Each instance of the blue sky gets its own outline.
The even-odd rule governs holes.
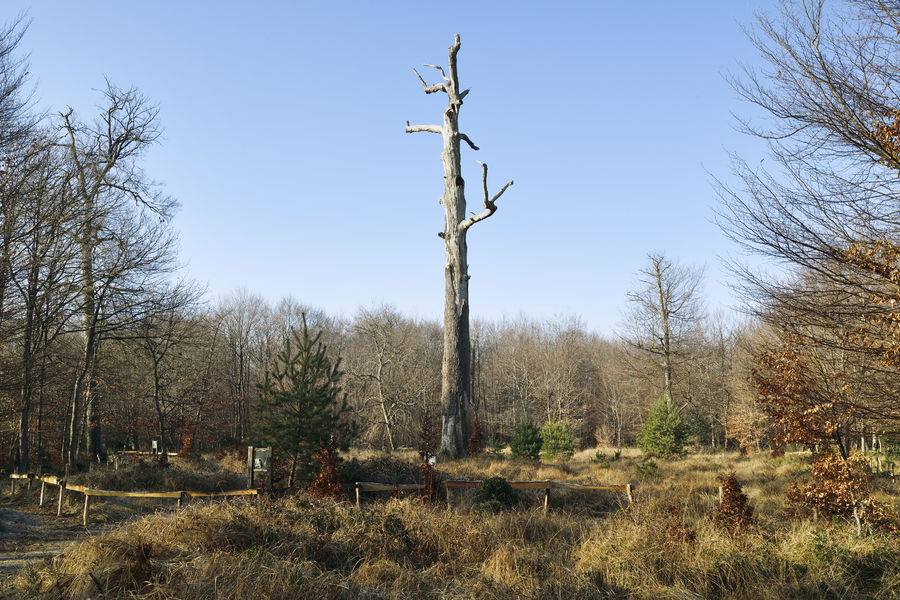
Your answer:
[[[174,224],[180,233],[180,253],[190,275],[207,286],[210,300],[242,286],[273,301],[287,295],[337,314],[353,314],[359,305],[386,302],[411,315],[437,319],[441,315],[443,286],[440,138],[430,134],[404,134],[404,123],[439,123],[444,98],[424,95],[411,67],[431,62],[445,65],[453,33],[461,34],[460,85],[473,89],[461,111],[461,125],[482,151],[464,151],[463,164],[472,191],[477,190],[478,159],[488,163],[492,190],[514,178],[494,217],[473,227],[469,235],[472,313],[475,318],[581,316],[590,327],[608,336],[620,320],[626,294],[649,251],[658,250],[685,264],[707,266],[706,296],[712,310],[735,305],[718,257],[736,252],[711,221],[715,198],[709,175],[727,177],[729,149],[757,161],[764,148],[736,131],[732,113],[750,113],[722,77],[756,58],[740,27],[752,24],[754,10],[772,10],[771,2],[215,2],[3,2],[6,21],[26,10],[33,22],[22,44],[29,53],[40,105],[55,113],[69,105],[87,117],[94,108],[104,76],[121,87],[135,86],[160,106],[164,139],[146,158],[145,169],[183,204]],[[481,200],[473,192],[469,206],[476,211]]]

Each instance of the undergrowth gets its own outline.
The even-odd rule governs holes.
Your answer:
[[[805,457],[739,459],[735,454],[666,460],[663,477],[636,483],[634,505],[617,504],[601,514],[584,510],[579,502],[605,495],[551,497],[550,514],[543,514],[535,498],[525,497],[513,507],[484,511],[476,503],[454,502],[452,512],[414,496],[368,498],[359,510],[352,503],[313,499],[304,493],[279,498],[192,505],[181,511],[148,516],[82,542],[54,562],[21,571],[2,590],[11,597],[80,598],[443,598],[891,598],[900,596],[900,538],[885,531],[859,537],[846,518],[828,522],[786,518],[783,490],[808,461]],[[633,481],[638,458],[630,454],[601,468],[589,461],[591,453],[582,453],[562,466],[482,456],[439,466],[445,475],[598,482]],[[751,516],[740,494],[753,506],[752,527],[741,521],[739,536],[714,518],[719,475],[728,480],[732,472],[743,488],[732,485],[727,521]],[[385,469],[393,463],[406,473],[404,458],[395,456],[388,462],[361,457],[355,466],[364,477],[374,476],[365,466]],[[897,503],[893,481],[874,491],[884,503]],[[722,469],[704,468],[713,462]]]

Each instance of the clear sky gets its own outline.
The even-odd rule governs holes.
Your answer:
[[[183,204],[174,224],[180,233],[180,254],[191,276],[207,286],[212,300],[241,286],[274,301],[286,295],[336,314],[353,314],[359,305],[388,302],[410,315],[438,319],[442,311],[443,278],[440,137],[432,134],[404,134],[404,123],[439,123],[446,97],[424,94],[411,68],[426,63],[445,64],[454,32],[461,34],[460,84],[472,89],[461,110],[461,127],[482,149],[462,156],[473,211],[479,209],[477,159],[489,163],[491,190],[514,178],[495,215],[468,232],[472,313],[475,318],[581,316],[591,328],[609,336],[625,308],[625,297],[649,251],[658,250],[687,265],[707,265],[706,295],[713,310],[734,305],[719,257],[735,252],[711,220],[715,196],[709,179],[728,175],[728,149],[752,159],[762,157],[760,145],[737,132],[732,114],[749,112],[722,76],[757,59],[740,27],[752,24],[754,10],[771,10],[772,3],[716,0],[689,2],[289,2],[167,1],[141,2],[4,0],[0,14],[8,21],[25,11],[33,21],[24,41],[41,106],[55,113],[70,105],[86,117],[92,112],[105,76],[121,87],[135,86],[160,106],[165,137],[146,159],[145,169]]]

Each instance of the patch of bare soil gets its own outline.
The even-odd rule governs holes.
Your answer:
[[[0,503],[0,577],[7,576],[31,563],[56,556],[63,552],[68,545],[89,536],[108,531],[112,526],[109,522],[85,527],[81,525],[81,515],[69,506],[62,516],[56,517],[56,501],[47,501],[43,507],[37,506],[37,499],[17,494],[12,497],[4,493]]]

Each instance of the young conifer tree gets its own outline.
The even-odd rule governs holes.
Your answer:
[[[311,334],[304,313],[302,319],[302,330],[293,333],[293,340],[288,339],[283,350],[277,356],[274,366],[266,374],[260,389],[260,397],[257,407],[257,423],[254,429],[259,441],[272,445],[275,450],[291,458],[291,472],[289,485],[293,484],[294,476],[298,465],[300,477],[310,478],[316,470],[313,458],[322,444],[326,445],[335,440],[340,444],[348,444],[355,432],[355,427],[345,416],[349,409],[340,384],[343,374],[340,368],[340,357],[333,362],[327,355],[327,348],[321,341],[322,332]]]

